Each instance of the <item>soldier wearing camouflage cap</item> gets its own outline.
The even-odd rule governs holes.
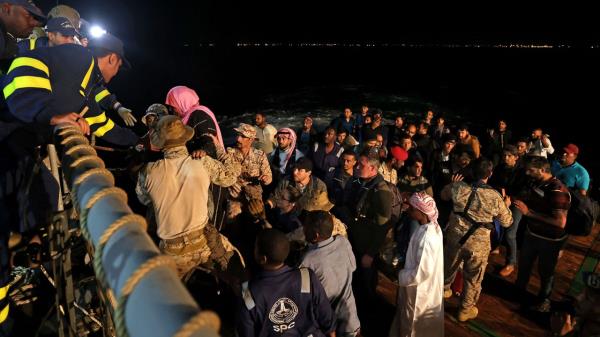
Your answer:
[[[242,208],[246,208],[251,200],[256,199],[262,199],[263,186],[269,185],[272,181],[272,174],[266,154],[261,150],[251,147],[256,139],[256,131],[254,127],[247,124],[241,123],[238,128],[234,128],[238,135],[235,148],[227,148],[225,155],[241,165],[241,174],[238,178],[236,183],[229,188],[227,215],[227,219],[230,223],[242,212]],[[222,155],[217,151],[219,157]]]
[[[160,119],[161,118],[169,114],[167,107],[164,105],[159,103],[155,103],[150,105],[146,111],[146,114],[141,118],[142,123],[149,127],[149,128],[153,128]]]

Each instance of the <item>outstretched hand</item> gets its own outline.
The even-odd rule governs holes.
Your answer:
[[[90,127],[86,120],[78,114],[74,112],[53,116],[50,121],[50,125],[54,125],[65,124],[73,125],[77,127],[86,135],[90,135]]]

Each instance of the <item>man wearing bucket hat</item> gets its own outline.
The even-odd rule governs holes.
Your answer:
[[[253,144],[256,139],[256,131],[254,127],[245,123],[241,123],[238,128],[233,128],[237,135],[235,148],[227,148],[227,153],[221,154],[222,147],[217,147],[217,156],[224,155],[231,160],[241,165],[241,173],[237,179],[237,182],[229,188],[227,212],[227,219],[230,223],[242,213],[242,209],[247,207],[249,202],[254,199],[262,199],[263,186],[269,185],[272,181],[272,174],[266,154],[261,150],[253,148]]]
[[[163,253],[173,257],[177,264],[179,276],[183,278],[191,274],[196,266],[201,265],[210,269],[216,268],[225,271],[235,250],[227,238],[218,233],[208,215],[208,203],[209,187],[211,183],[225,187],[233,185],[240,173],[240,164],[228,156],[221,155],[217,161],[208,156],[195,160],[189,154],[185,145],[194,135],[193,128],[184,125],[179,117],[169,115],[160,119],[156,125],[156,130],[151,137],[152,144],[163,151],[164,159],[151,163],[139,174],[136,190],[139,200],[146,205],[152,205],[156,218],[158,235],[161,240],[159,247]]]

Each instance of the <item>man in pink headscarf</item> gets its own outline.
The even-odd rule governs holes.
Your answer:
[[[224,149],[223,140],[219,125],[214,114],[208,107],[201,105],[198,95],[193,89],[183,86],[177,86],[169,90],[166,99],[166,104],[172,108],[175,114],[181,118],[184,124],[194,129],[194,136],[186,145],[193,159],[199,159],[206,155],[211,156],[214,160],[218,158],[216,145]],[[209,216],[219,229],[224,218],[224,212],[220,211],[225,208],[225,193],[220,186],[212,184],[209,201]]]
[[[434,199],[424,192],[417,192],[410,197],[408,215],[413,219],[419,222],[420,226],[413,234],[410,241],[404,267],[398,274],[398,281],[399,287],[397,309],[396,315],[390,331],[390,337],[401,336],[444,336],[444,310],[443,303],[444,281],[444,263],[442,231],[437,222],[438,212]]]
[[[295,162],[305,156],[302,152],[296,149],[296,134],[291,128],[282,128],[277,131],[276,138],[278,144],[277,148],[269,155],[269,161],[275,184],[276,185],[282,177],[290,175],[292,173]]]
[[[216,159],[215,146],[212,139],[208,135],[216,136],[221,146],[223,147],[223,140],[219,125],[213,112],[207,107],[200,104],[200,100],[197,94],[194,90],[184,86],[176,86],[169,91],[166,98],[166,104],[172,107],[176,115],[180,116],[184,124],[193,128],[195,132],[195,136],[187,145],[194,158],[200,158],[202,155],[207,154]]]

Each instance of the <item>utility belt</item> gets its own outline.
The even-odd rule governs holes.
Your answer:
[[[202,238],[204,235],[204,228],[201,229],[195,230],[194,230],[184,234],[178,237],[170,239],[164,239],[162,240],[165,244],[170,245],[175,245],[184,244],[194,240]]]

